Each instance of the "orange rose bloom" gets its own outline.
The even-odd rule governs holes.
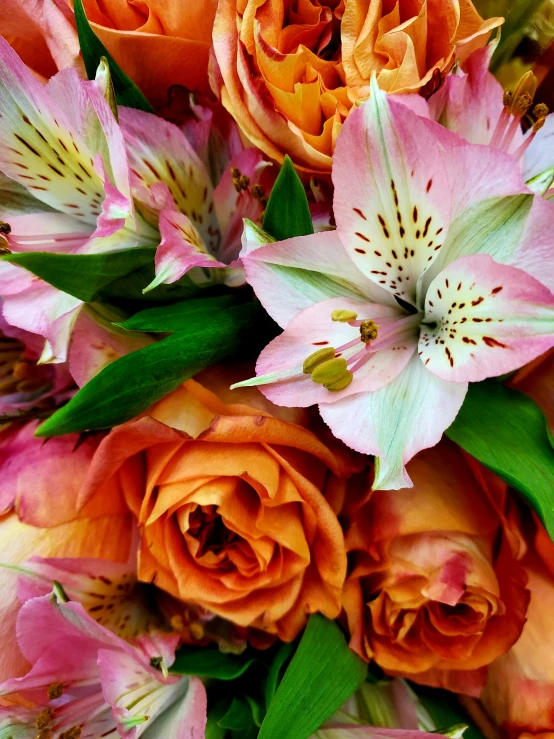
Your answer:
[[[531,598],[526,621],[521,637],[507,654],[501,657],[489,667],[488,679],[480,698],[490,716],[510,739],[535,736],[554,737],[554,637],[552,625],[552,615],[554,611],[554,545],[541,523],[535,522],[536,537],[529,537],[529,547],[522,561],[528,573]]]
[[[475,466],[475,476],[460,450],[448,441],[419,455],[407,467],[415,487],[398,491],[374,491],[352,516],[352,522],[346,535],[347,550],[351,553],[353,568],[345,586],[344,605],[351,634],[351,645],[363,658],[375,660],[387,673],[406,676],[416,681],[478,696],[486,677],[486,666],[509,649],[519,637],[524,624],[528,601],[525,571],[519,563],[520,541],[504,524],[491,497],[501,493],[505,486],[493,477],[491,491],[484,485],[486,472]]]
[[[325,0],[220,0],[214,28],[214,47],[220,73],[214,75],[213,86],[221,91],[222,101],[248,138],[271,158],[281,161],[287,153],[299,168],[315,173],[330,172],[333,149],[342,124],[355,102],[368,96],[371,76],[375,71],[380,87],[391,93],[417,92],[428,83],[449,71],[455,61],[464,59],[487,42],[490,32],[502,19],[483,21],[469,0]]]
[[[208,71],[209,52],[217,0],[203,0],[199,2],[176,0],[146,0],[142,3],[131,0],[112,0],[105,2],[98,0],[83,0],[85,11],[94,31],[123,70],[138,86],[156,109],[168,106],[168,91],[171,86],[177,85],[202,95],[209,94]]]
[[[175,597],[218,614],[241,626],[251,626],[291,641],[305,624],[308,614],[318,611],[333,619],[340,613],[342,588],[346,572],[346,556],[341,526],[323,494],[327,486],[337,484],[338,461],[333,453],[308,430],[246,405],[226,405],[195,381],[189,381],[151,409],[148,416],[114,429],[100,445],[83,491],[83,501],[100,490],[121,491],[138,519],[142,537],[139,555],[139,579],[154,583]]]

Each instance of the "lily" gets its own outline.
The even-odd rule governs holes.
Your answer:
[[[24,656],[33,665],[24,677],[8,679],[0,687],[0,694],[11,700],[13,704],[0,706],[0,737],[59,737],[63,739],[91,739],[101,736],[153,739],[161,736],[197,739],[203,738],[206,721],[206,692],[199,678],[168,676],[167,666],[173,661],[177,636],[151,636],[131,645],[92,619],[78,602],[68,602],[63,590],[55,585],[53,593],[30,598],[20,609],[17,624],[18,644]]]
[[[398,489],[412,485],[404,466],[420,450],[435,445],[456,416],[466,395],[468,383],[511,372],[554,345],[554,276],[549,239],[553,223],[551,211],[540,210],[543,219],[534,218],[535,197],[523,184],[518,163],[510,156],[489,147],[474,145],[386,97],[373,79],[370,99],[351,115],[338,139],[333,166],[335,231],[272,243],[271,237],[253,224],[246,224],[242,257],[247,277],[267,311],[285,331],[262,351],[256,369],[258,376],[238,385],[258,385],[273,403],[288,406],[319,405],[320,413],[335,435],[356,451],[377,456],[374,486],[379,489]]]
[[[44,86],[33,76],[7,42],[0,38],[0,190],[2,194],[0,208],[0,238],[11,252],[46,251],[60,253],[89,253],[155,245],[157,233],[135,212],[131,191],[128,165],[122,133],[109,106],[96,83],[82,81],[74,69],[62,70]],[[8,323],[44,337],[46,341],[40,363],[65,361],[72,328],[82,305],[81,301],[52,287],[25,270],[3,261],[0,265],[0,292],[4,297],[3,314]]]

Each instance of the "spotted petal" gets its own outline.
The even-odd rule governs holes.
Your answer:
[[[426,297],[425,318],[420,337],[419,348],[420,357],[427,369],[439,377],[456,382],[476,381],[513,371],[548,350],[554,343],[554,295],[542,284],[521,270],[496,263],[489,255],[475,255],[458,260],[443,270],[431,284]]]
[[[380,286],[409,303],[415,304],[416,286],[419,278],[437,256],[449,226],[451,203],[449,182],[436,137],[428,129],[423,120],[403,105],[389,101],[373,79],[370,100],[350,115],[337,141],[333,170],[335,188],[334,209],[339,235],[348,253],[362,272]]]
[[[374,489],[399,489],[413,486],[404,466],[418,452],[438,443],[445,429],[449,427],[459,411],[467,391],[467,383],[448,382],[428,372],[415,353],[409,364],[396,379],[376,392],[353,395],[332,404],[320,404],[320,413],[335,435],[356,451],[377,456]]]
[[[47,89],[36,80],[4,39],[0,38],[0,114],[2,118],[0,129],[0,169],[4,174],[22,184],[39,200],[93,227],[101,211],[104,189],[101,177],[94,169],[94,157],[98,152],[91,150],[75,124],[68,117]],[[87,93],[83,93],[73,104],[89,106],[91,101]],[[88,111],[82,115],[88,117]]]
[[[156,210],[156,204],[148,200],[148,190],[155,183],[162,182],[167,186],[179,210],[190,219],[201,235],[207,249],[211,254],[216,254],[221,238],[213,201],[212,187],[205,167],[193,150],[183,132],[174,125],[155,116],[144,112],[127,108],[120,108],[120,124],[125,138],[132,175],[133,192],[139,200],[144,200],[151,209]]]

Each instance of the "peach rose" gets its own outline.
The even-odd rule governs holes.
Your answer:
[[[213,23],[218,0],[185,1],[177,0],[148,0],[138,3],[133,0],[112,0],[105,2],[98,0],[83,0],[85,11],[93,29],[115,60],[138,86],[155,108],[165,108],[168,104],[168,91],[174,84],[203,95],[209,94],[208,65]]]
[[[2,19],[0,31],[31,70],[42,80],[46,80],[59,70],[68,67],[76,67],[84,73],[83,63],[79,56],[80,48],[72,12],[65,0],[2,0]]]
[[[22,565],[31,557],[103,558],[125,563],[130,554],[133,528],[133,520],[121,496],[113,496],[108,500],[96,496],[78,513],[76,505],[80,485],[97,445],[97,440],[89,438],[79,445],[79,435],[73,434],[50,440],[46,443],[33,436],[38,423],[32,422],[25,425],[13,425],[0,433],[0,563],[14,567]],[[15,638],[15,622],[20,606],[17,593],[18,571],[0,566],[0,641],[3,646],[0,662],[0,681],[24,673],[29,667],[19,650]]]
[[[223,103],[249,139],[270,157],[280,162],[287,153],[300,169],[317,173],[330,173],[333,149],[342,124],[355,102],[368,96],[371,75],[375,71],[380,87],[391,93],[417,92],[429,83],[437,84],[457,60],[463,60],[474,50],[486,44],[492,28],[500,24],[502,19],[482,20],[470,0],[323,0],[293,0],[289,3],[282,0],[220,0],[214,27],[214,49],[220,72],[214,71],[212,86],[221,93]]]
[[[328,486],[336,485],[339,463],[335,455],[307,429],[282,420],[249,405],[226,405],[213,393],[191,380],[150,409],[149,415],[116,428],[101,443],[84,486],[81,503],[92,495],[122,492],[138,519],[142,537],[138,569],[140,580],[153,583],[175,597],[219,615],[242,627],[253,627],[291,641],[306,622],[307,614],[318,611],[333,619],[340,613],[342,588],[346,572],[346,557],[341,526],[323,494]]]
[[[518,561],[522,542],[498,513],[495,497],[503,494],[505,486],[495,478],[488,482],[488,473],[475,465],[475,475],[459,449],[449,442],[443,442],[437,448],[420,453],[408,466],[415,487],[398,491],[374,491],[354,514],[345,540],[354,567],[345,585],[344,606],[351,634],[351,645],[364,659],[376,661],[387,673],[407,676],[416,681],[477,696],[486,678],[486,666],[508,650],[517,641],[523,627],[529,597],[526,588],[526,573]]]
[[[554,545],[541,524],[535,523],[536,536],[529,539],[529,547],[522,562],[528,574],[528,585],[531,595],[527,618],[521,637],[507,654],[495,661],[489,668],[488,679],[481,696],[482,703],[492,719],[505,734],[512,739],[535,736],[554,737],[554,731],[554,632],[552,625],[552,614],[554,610]]]

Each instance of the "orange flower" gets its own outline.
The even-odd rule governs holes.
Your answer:
[[[551,429],[554,433],[554,348],[519,370],[510,380],[508,385],[530,396],[542,410]]]
[[[104,558],[117,562],[124,562],[129,558],[133,528],[133,520],[120,495],[102,500],[96,496],[78,513],[76,506],[79,487],[90,462],[97,443],[91,437],[75,449],[80,437],[74,434],[50,440],[47,444],[33,436],[37,423],[33,422],[20,427],[12,426],[0,434],[0,563],[17,567],[32,557]],[[0,641],[3,646],[0,662],[0,681],[24,673],[29,667],[19,650],[15,638],[15,620],[21,604],[17,596],[18,571],[0,567],[0,589],[2,596],[0,611]]]
[[[344,605],[352,638],[351,645],[364,659],[374,659],[387,673],[407,676],[419,682],[477,696],[486,678],[486,666],[509,649],[517,640],[523,627],[528,601],[525,571],[519,563],[520,540],[499,514],[495,498],[505,494],[505,486],[495,478],[489,482],[487,472],[476,466],[474,474],[461,452],[452,444],[444,441],[438,448],[421,453],[407,466],[415,487],[406,490],[373,492],[355,513],[346,536],[347,551],[351,552],[353,568],[345,586]]]
[[[115,60],[139,87],[155,108],[165,108],[168,104],[168,91],[171,86],[178,85],[202,95],[209,94],[208,64],[213,22],[218,0],[203,0],[199,2],[176,0],[146,0],[140,3],[133,0],[112,0],[105,2],[98,0],[83,0],[83,6],[93,29]]]
[[[481,695],[481,699],[490,716],[509,738],[539,736],[554,737],[554,662],[552,658],[554,651],[554,631],[552,627],[552,614],[554,610],[554,545],[541,524],[535,523],[536,536],[529,543],[529,548],[523,561],[528,574],[531,598],[526,621],[521,637],[507,654],[501,657],[489,667],[488,680]]]
[[[251,626],[291,641],[305,624],[307,614],[318,611],[333,619],[339,614],[346,564],[343,535],[337,519],[322,492],[337,482],[338,462],[334,454],[309,431],[247,405],[227,405],[195,381],[189,381],[150,410],[148,416],[114,429],[100,445],[83,491],[83,501],[99,491],[122,491],[139,521],[142,539],[139,557],[139,580],[152,582],[175,597],[218,614],[241,626]]]
[[[485,45],[492,29],[501,23],[502,19],[483,21],[469,0],[441,0],[437,2],[413,0],[293,0],[220,0],[214,27],[214,48],[220,72],[214,75],[213,86],[221,91],[222,101],[248,138],[270,157],[281,162],[287,153],[299,168],[310,172],[329,173],[334,145],[342,124],[355,102],[368,96],[370,76],[375,72],[380,86],[390,93],[417,92],[429,83],[435,85],[457,60],[463,60],[474,50]]]
[[[6,38],[29,68],[42,80],[46,80],[62,68],[74,66],[84,73],[83,63],[79,56],[79,43],[71,9],[56,0],[2,0],[2,18],[1,35]]]

